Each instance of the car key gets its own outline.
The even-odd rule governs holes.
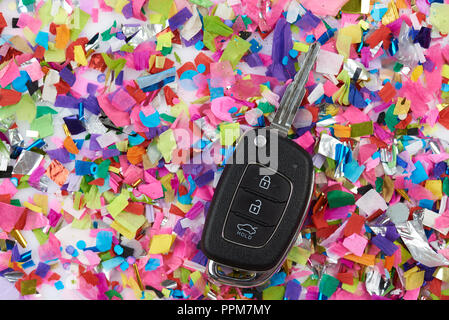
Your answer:
[[[298,236],[309,207],[314,187],[313,163],[309,154],[287,136],[297,110],[305,94],[305,86],[319,51],[319,43],[313,43],[304,57],[303,65],[285,91],[273,120],[268,127],[248,130],[237,142],[233,155],[226,163],[212,199],[206,218],[201,240],[201,249],[208,259],[207,272],[211,282],[239,287],[254,287],[262,284],[278,271]]]

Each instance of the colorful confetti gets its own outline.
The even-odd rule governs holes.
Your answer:
[[[449,43],[449,3],[443,1],[291,0],[137,0],[125,1],[97,0],[27,1],[1,1],[0,7],[0,299],[189,300],[437,300],[449,298],[449,208]],[[306,87],[306,93],[288,136],[312,156],[316,183],[312,202],[301,232],[282,267],[261,287],[240,289],[210,282],[205,271],[208,260],[199,247],[205,218],[222,170],[239,137],[250,128],[269,126],[287,85],[301,67],[303,55],[315,41],[322,45]]]

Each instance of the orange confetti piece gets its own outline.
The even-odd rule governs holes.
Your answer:
[[[394,256],[385,256],[385,261],[384,265],[387,270],[390,271],[394,263]]]
[[[350,138],[351,136],[351,127],[335,124],[334,127],[334,133],[335,137],[344,138]]]
[[[144,148],[140,146],[134,146],[130,148],[129,148],[127,152],[127,157],[128,161],[132,164],[138,164],[142,162],[142,155],[146,152]]]
[[[66,137],[63,143],[63,144],[67,151],[73,154],[78,154],[79,152],[79,150],[73,140],[69,135],[68,137]]]
[[[349,254],[343,257],[346,259],[360,264],[361,264],[369,266],[375,264],[375,255],[367,254],[365,253],[361,256],[360,257],[353,254]]]
[[[56,183],[60,186],[62,186],[66,181],[69,174],[69,172],[59,161],[55,160],[53,160],[47,168],[46,171],[46,175]]]
[[[55,45],[56,48],[61,49],[65,49],[70,40],[70,31],[65,24],[63,24],[56,28]]]

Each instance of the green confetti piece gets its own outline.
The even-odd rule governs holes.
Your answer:
[[[400,72],[402,70],[403,66],[404,65],[398,62],[396,62],[393,68],[394,72]]]
[[[215,34],[227,37],[231,35],[233,33],[233,29],[228,26],[222,22],[220,18],[217,16],[204,16],[203,19],[204,30]]]
[[[101,209],[102,205],[101,206],[100,194],[97,186],[93,184],[89,191],[85,196],[86,207],[90,209],[92,209],[96,210]]]
[[[126,59],[122,58],[117,59],[115,60],[111,58],[105,53],[101,53],[102,56],[105,62],[108,67],[109,68],[114,71],[115,75],[116,77],[124,67],[126,63]]]
[[[97,172],[96,175],[99,179],[100,178],[106,179],[108,176],[109,175],[108,170],[111,163],[112,162],[108,159],[106,160],[101,162],[98,166]]]
[[[160,51],[163,56],[167,56],[168,55],[172,52],[173,48],[174,47],[163,47],[161,51],[160,49]]]
[[[382,191],[383,183],[383,179],[381,177],[377,177],[375,182],[376,190],[379,193],[383,192]]]
[[[263,300],[283,300],[285,292],[285,287],[283,286],[273,286],[268,288],[264,290],[262,296]]]
[[[176,119],[177,118],[164,113],[161,113],[159,117],[163,120],[171,123],[175,122]]]
[[[301,283],[302,287],[306,288],[310,286],[317,286],[318,282],[318,279],[314,278],[311,276],[309,276],[302,284]]]
[[[273,112],[274,110],[275,112],[275,106],[274,106],[267,102],[260,102],[257,108],[261,110],[264,114]]]
[[[365,121],[367,122],[363,122],[354,124],[351,125],[351,137],[355,137],[368,136],[373,134],[373,122],[371,121]]]
[[[211,7],[213,4],[213,2],[209,0],[189,0],[191,3],[207,8]]]
[[[240,124],[238,123],[230,123],[228,124],[220,124],[219,128],[220,130],[220,137],[221,145],[224,146],[228,146],[233,145],[236,140],[240,135]]]
[[[328,192],[327,196],[329,207],[330,208],[335,208],[342,207],[347,205],[351,205],[355,203],[355,199],[353,194],[346,192],[338,190],[335,190]]]
[[[172,152],[177,146],[176,141],[174,137],[172,129],[169,129],[160,134],[157,141],[157,148],[162,155],[166,162],[170,162],[172,157]]]
[[[38,13],[39,19],[40,19],[42,23],[42,27],[44,27],[48,25],[52,22],[53,18],[51,14],[52,5],[52,1],[47,1],[43,3],[43,5],[39,8]]]
[[[43,245],[48,240],[49,236],[45,233],[44,233],[42,229],[33,229],[32,231],[40,245]]]
[[[43,138],[54,135],[54,129],[52,116],[51,112],[46,114],[33,120],[30,126],[30,130],[38,131],[39,133],[39,138]]]
[[[204,31],[203,34],[203,42],[204,44],[210,51],[215,52],[216,50],[215,39],[216,35],[215,35],[210,32],[206,31]]]
[[[131,53],[134,51],[134,47],[130,45],[126,44],[124,45],[120,48],[120,51]]]
[[[110,301],[114,296],[119,298],[122,300],[123,300],[123,297],[115,290],[108,290],[110,291],[106,291],[105,294],[109,299]]]
[[[449,178],[445,177],[443,181],[443,185],[442,189],[445,194],[448,195],[449,195]]]
[[[74,41],[78,39],[81,32],[84,28],[88,22],[91,16],[89,14],[78,8],[75,8],[73,14],[72,12],[73,19],[71,20],[71,24],[72,28],[70,30],[70,37],[72,41]]]
[[[106,207],[109,213],[116,219],[117,215],[123,211],[129,203],[128,198],[129,200],[129,197],[128,192],[122,192],[119,196],[115,197],[110,204]],[[126,191],[125,189],[122,190]]]
[[[292,248],[288,254],[287,259],[288,259],[297,263],[301,265],[306,265],[307,261],[311,254],[311,252],[301,247],[296,246]]]
[[[168,17],[170,10],[173,4],[173,0],[150,0],[148,4],[148,8],[153,11],[158,13],[164,16],[164,17]]]
[[[36,113],[36,108],[37,110],[35,103],[29,94],[23,94],[21,100],[15,105],[17,109],[16,110],[16,116],[17,120],[26,121],[30,123],[35,119]]]
[[[82,219],[74,219],[71,224],[71,227],[77,229],[83,230],[90,229],[92,225],[92,221],[90,215],[86,214]]]
[[[331,297],[332,295],[336,290],[339,284],[339,280],[327,274],[323,274],[323,275],[319,284],[319,292],[326,296],[327,297]]]
[[[396,130],[395,126],[400,122],[399,118],[395,115],[394,114],[395,104],[392,104],[388,109],[385,115],[385,120],[386,124],[390,130],[392,132],[394,132]]]
[[[37,106],[36,114],[36,118],[40,118],[42,116],[48,114],[57,114],[59,113],[55,110],[47,106]]]
[[[10,204],[18,207],[21,207],[21,203],[19,199],[11,199],[10,202]]]
[[[248,51],[251,46],[251,44],[247,41],[237,36],[233,36],[227,45],[220,59],[220,61],[226,61],[226,60],[230,62],[233,68],[237,67],[236,66],[240,61],[244,54]]]

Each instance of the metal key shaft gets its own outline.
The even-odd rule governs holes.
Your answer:
[[[310,47],[305,56],[303,64],[299,71],[296,74],[293,80],[287,88],[282,98],[278,109],[270,126],[273,129],[277,129],[279,134],[286,137],[294,119],[299,105],[304,97],[306,91],[305,86],[308,80],[309,74],[313,67],[318,55],[320,47],[319,43],[313,43]]]

